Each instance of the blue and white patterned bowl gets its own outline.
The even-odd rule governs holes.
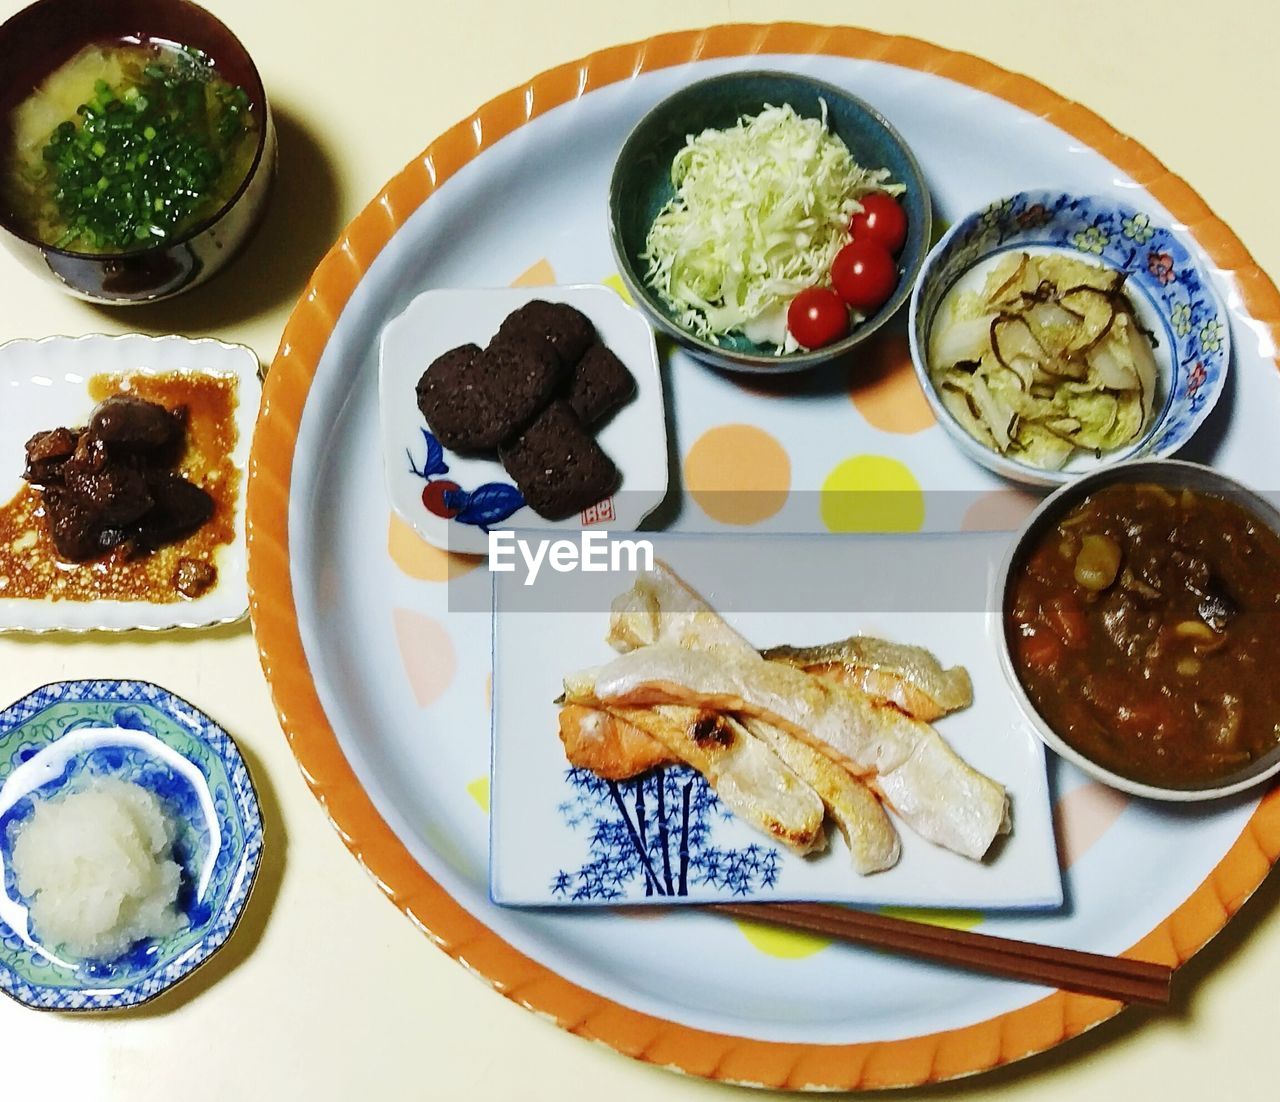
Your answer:
[[[1169,456],[1187,443],[1208,416],[1222,392],[1230,359],[1230,332],[1227,314],[1195,249],[1148,214],[1109,197],[1073,195],[1047,190],[1023,192],[994,202],[954,224],[927,257],[911,298],[909,320],[911,353],[920,382],[939,422],[968,456],[1004,477],[1036,485],[1063,484],[1082,474],[1126,459]],[[1010,250],[1065,250],[1126,272],[1126,287],[1141,318],[1154,324],[1163,376],[1151,425],[1136,444],[1098,456],[1077,454],[1063,470],[1045,470],[999,455],[969,435],[942,404],[931,381],[927,361],[928,337],[938,310],[948,292],[965,273],[989,257]]]
[[[118,1009],[146,1002],[194,971],[222,946],[233,931],[249,897],[260,861],[264,835],[257,798],[245,763],[228,734],[204,714],[166,690],[144,681],[64,681],[39,688],[0,713],[0,990],[32,1008],[70,1011]],[[18,891],[11,858],[14,839],[34,810],[33,794],[45,798],[82,788],[96,775],[111,775],[144,786],[157,796],[178,827],[173,857],[184,869],[178,904],[188,927],[166,938],[145,940],[115,961],[65,961],[40,943],[29,927],[27,904]]]

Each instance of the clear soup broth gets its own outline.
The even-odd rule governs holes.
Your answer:
[[[261,121],[245,90],[224,80],[203,53],[170,44],[120,42],[87,46],[52,73],[11,114],[0,185],[6,204],[31,235],[48,245],[83,253],[121,253],[146,248],[174,239],[217,212],[236,193],[253,164]]]

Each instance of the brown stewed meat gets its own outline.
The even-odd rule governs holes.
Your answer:
[[[142,518],[155,504],[144,474],[138,469],[122,464],[107,464],[97,471],[68,471],[64,483],[67,491],[73,496],[95,510],[104,523],[117,526],[129,524]]]
[[[172,470],[148,471],[148,485],[155,502],[154,506],[143,519],[139,527],[137,542],[142,550],[151,550],[175,542],[194,532],[212,517],[215,504],[210,495]]]
[[[204,561],[183,557],[177,564],[173,580],[173,587],[184,596],[193,600],[205,593],[214,585],[217,579],[217,569],[211,564]]]
[[[48,529],[59,555],[69,561],[82,561],[95,557],[107,549],[99,542],[102,532],[92,508],[61,487],[51,486],[43,489],[43,503]]]
[[[196,532],[213,514],[215,502],[206,491],[185,479],[175,468],[185,442],[186,410],[170,411],[160,405],[128,395],[115,395],[96,406],[84,430],[59,428],[35,434],[26,444],[26,467],[23,477],[41,490],[47,526],[59,555],[70,561],[85,561],[123,544],[130,554],[144,554]]]
[[[155,403],[127,395],[117,395],[106,399],[97,406],[91,415],[88,430],[89,435],[107,444],[138,451],[154,451],[172,443],[184,430],[184,418]]]

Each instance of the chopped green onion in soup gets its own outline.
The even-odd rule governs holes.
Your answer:
[[[78,252],[124,253],[172,239],[218,211],[236,192],[252,165],[260,123],[245,90],[222,79],[204,54],[171,46],[120,43],[88,46],[52,73],[12,114],[10,147],[4,151],[2,186],[5,202],[43,243]]]

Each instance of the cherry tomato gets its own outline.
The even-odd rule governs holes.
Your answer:
[[[879,242],[892,254],[897,254],[905,243],[907,231],[907,220],[903,208],[893,197],[881,192],[875,192],[860,199],[864,211],[853,216],[850,225],[851,236],[856,240],[874,240]]]
[[[848,330],[848,313],[845,304],[835,291],[822,287],[812,287],[799,292],[790,303],[787,314],[788,329],[797,342],[807,349],[818,348],[834,342],[844,336]]]
[[[433,515],[447,519],[451,518],[456,515],[459,510],[449,508],[445,503],[445,494],[460,488],[457,483],[449,480],[441,480],[428,483],[422,491],[422,501],[425,508]]]
[[[898,274],[894,261],[887,249],[876,240],[857,240],[843,247],[833,261],[831,271],[832,283],[846,304],[864,314],[870,314],[880,307],[892,294],[898,282]]]

